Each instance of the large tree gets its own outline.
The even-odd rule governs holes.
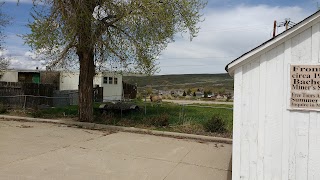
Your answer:
[[[168,43],[173,42],[175,34],[179,32],[186,34],[188,33],[191,39],[196,36],[199,29],[196,24],[201,20],[201,10],[205,7],[206,2],[202,0],[34,0],[35,6],[33,16],[34,22],[29,25],[31,29],[31,33],[25,36],[26,41],[31,47],[39,52],[47,58],[51,59],[49,66],[66,66],[71,64],[74,60],[78,60],[80,66],[79,89],[79,121],[93,121],[93,100],[92,96],[93,86],[93,79],[95,72],[95,68],[107,61],[116,61],[120,63],[125,67],[133,67],[149,73],[153,73],[155,61],[160,52],[166,48]]]
[[[6,27],[9,23],[9,17],[5,14],[4,14],[2,10],[4,4],[5,3],[0,1],[0,75],[2,75],[3,70],[7,69],[9,65],[9,60],[7,56],[6,58],[4,51],[5,51],[4,47],[4,43],[5,35],[3,31],[5,26]]]

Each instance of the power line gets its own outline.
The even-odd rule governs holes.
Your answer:
[[[212,65],[214,64],[210,65],[206,64],[207,65],[169,65],[161,66],[161,65],[158,67],[196,67],[211,66],[218,66],[216,65]]]
[[[184,58],[171,58],[157,59],[160,60],[165,60],[180,59],[202,59],[217,58],[233,58],[238,56],[222,56],[220,57],[206,57],[192,58],[186,58],[188,57]]]
[[[291,18],[286,18],[285,21],[281,22],[277,24],[277,27],[286,27],[286,30],[289,28],[293,27],[296,23],[293,22],[289,19]]]
[[[232,27],[228,28],[212,29],[204,29],[199,31],[202,32],[211,32],[213,31],[218,32],[233,31],[239,31],[246,30],[244,31],[253,30],[261,30],[261,28],[268,28],[268,26],[267,25],[263,25],[261,26],[246,26]]]

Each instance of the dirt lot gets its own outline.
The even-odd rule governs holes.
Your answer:
[[[30,180],[57,179],[76,180],[82,179],[135,180],[149,179],[152,180],[193,180],[195,179],[200,180],[205,179],[216,180],[231,179],[231,152],[232,146],[227,144],[213,143],[205,143],[196,141],[129,133],[119,132],[105,132],[74,128],[61,125],[38,123],[30,123],[10,121],[0,121],[0,179],[26,179]]]

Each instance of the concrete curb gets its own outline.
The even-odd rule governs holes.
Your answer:
[[[128,132],[143,134],[147,134],[159,136],[171,137],[187,139],[191,139],[204,141],[215,142],[230,144],[232,144],[232,139],[226,138],[215,137],[199,135],[181,133],[162,131],[150,130],[131,127],[125,127],[108,125],[92,123],[62,120],[46,119],[37,118],[23,117],[16,116],[0,115],[0,120],[11,121],[35,122],[47,123],[60,124],[72,126],[76,126],[80,128],[83,128],[97,130],[110,130]]]

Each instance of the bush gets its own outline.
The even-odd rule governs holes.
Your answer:
[[[144,101],[144,98],[142,94],[141,93],[137,93],[136,99],[139,103],[140,102]]]
[[[161,114],[161,115],[150,117],[148,117],[144,118],[144,122],[142,122],[146,125],[158,127],[164,127],[169,125],[169,116],[166,114]]]
[[[31,116],[34,118],[41,118],[45,115],[44,114],[42,111],[38,110],[34,110],[31,112]]]
[[[115,125],[115,118],[113,113],[104,112],[101,114],[97,114],[95,118],[95,121],[99,123],[107,124],[111,125]]]
[[[175,98],[171,95],[163,95],[162,98],[164,99],[168,99],[171,100]]]
[[[186,96],[187,95],[185,91],[183,92],[183,96]]]
[[[221,117],[220,115],[214,115],[211,119],[204,123],[204,128],[207,132],[222,133],[226,132],[227,131],[225,127],[225,123]]]
[[[2,104],[0,104],[0,114],[3,114],[7,112],[7,108]]]

